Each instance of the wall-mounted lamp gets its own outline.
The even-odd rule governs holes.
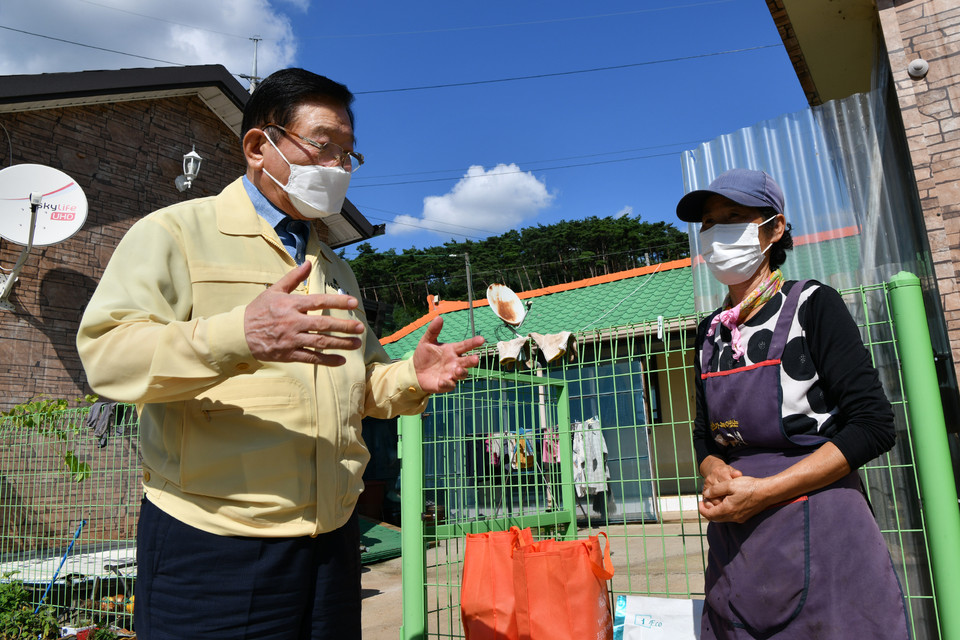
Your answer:
[[[191,187],[193,181],[197,176],[203,159],[195,150],[195,145],[191,151],[183,156],[183,175],[178,176],[175,180],[175,184],[178,190],[182,192]]]

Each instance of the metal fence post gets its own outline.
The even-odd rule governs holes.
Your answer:
[[[423,433],[421,415],[409,416],[400,416],[398,421],[400,441],[401,481],[401,540],[402,623],[400,631],[401,640],[421,640],[426,634],[426,617],[424,588],[425,582],[425,550],[423,544],[424,523],[422,518],[424,505],[423,496],[424,474],[422,448]]]
[[[565,383],[560,389],[558,401],[558,432],[561,463],[561,487],[562,503],[565,509],[570,512],[570,523],[563,535],[564,540],[574,540],[577,536],[577,522],[575,489],[573,479],[573,463],[572,440],[569,400],[569,388]]]
[[[892,277],[888,285],[908,413],[923,512],[926,525],[938,614],[943,638],[960,638],[960,582],[956,579],[960,572],[960,514],[946,434],[946,429],[933,357],[933,351],[926,320],[919,279],[911,273],[901,272]]]

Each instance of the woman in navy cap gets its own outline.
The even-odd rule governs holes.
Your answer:
[[[857,468],[893,447],[895,436],[892,411],[856,326],[837,291],[814,281],[785,281],[779,268],[793,242],[783,212],[783,194],[774,180],[763,171],[736,169],[721,174],[704,190],[694,191],[681,198],[676,211],[682,221],[700,223],[701,255],[713,275],[729,289],[724,305],[699,325],[696,346],[696,417],[693,436],[699,468],[704,480],[700,512],[710,523],[707,530],[709,548],[701,638],[909,639],[903,596],[886,545],[864,494]]]

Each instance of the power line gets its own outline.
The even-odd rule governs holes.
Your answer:
[[[555,261],[530,264],[523,264],[495,269],[473,272],[473,277],[480,278],[493,275],[497,275],[504,271],[511,271],[525,268],[533,270],[561,266],[565,267],[580,262],[611,258],[627,255],[638,257],[654,252],[677,247],[689,247],[689,243],[677,242],[650,247],[646,247],[618,252],[594,255],[583,257],[572,257],[565,261]],[[379,285],[373,285],[361,286],[361,289],[368,290],[391,289],[400,286],[410,286],[423,284],[426,280],[413,280],[415,281],[397,282]],[[446,257],[446,255],[431,255],[424,252],[427,250],[421,250],[420,254],[414,253],[395,254],[395,257],[401,257],[405,259],[433,259]],[[465,274],[461,275],[454,269],[449,274],[445,273],[432,274],[452,281],[466,278]]]
[[[517,161],[509,163],[526,166],[536,164],[605,156],[684,145],[690,145],[699,144],[703,140],[690,140],[665,144],[597,153],[537,160]],[[353,177],[351,183],[356,180],[379,179],[395,177],[399,177],[457,172],[462,173],[462,169],[446,169],[444,170],[436,170],[390,174],[379,174],[371,175],[363,174]],[[500,162],[496,164],[508,164]]]
[[[680,152],[668,152],[670,153],[653,154],[633,157],[563,165],[552,167],[544,167],[528,171],[520,170],[499,172],[495,174],[487,174],[473,176],[467,175],[462,175],[458,177],[440,178],[427,178],[420,180],[415,180],[379,183],[350,185],[354,189],[372,187],[391,186],[422,183],[472,179],[494,176],[527,173],[534,171],[542,172],[563,169],[607,164],[662,157],[672,156]]]
[[[704,6],[729,3],[736,0],[714,0],[683,5],[674,5],[612,13],[588,15],[520,22],[435,29],[393,32],[370,33],[364,34],[349,34],[307,36],[300,38],[304,40],[317,39],[363,38],[408,35],[419,35],[505,28],[577,21],[650,13],[679,9],[694,8]]]
[[[376,216],[367,215],[366,211],[377,211],[398,216],[408,216],[415,219],[413,215],[372,207],[368,207],[354,201],[354,203],[364,211],[364,215],[371,219],[421,230],[431,231],[437,233],[449,233],[466,238],[481,240],[485,238],[468,234],[451,229],[440,229],[428,227],[422,224],[407,223]],[[470,179],[483,177],[524,173],[529,171],[518,170],[516,171],[505,171],[494,174],[485,174],[481,176],[462,175],[454,178],[438,178],[387,183],[379,183],[364,185],[350,185],[354,189],[365,187],[372,187]],[[547,171],[551,170],[603,164],[667,156],[673,155],[675,152],[660,154],[654,154],[629,158],[581,163],[539,169],[535,171]],[[490,230],[434,221],[435,224],[445,224],[452,227],[490,234],[498,233]]]
[[[388,37],[406,35],[426,35],[431,34],[508,28],[598,19],[659,12],[680,9],[695,8],[705,6],[730,3],[736,0],[712,0],[684,5],[674,5],[611,13],[576,16],[520,22],[469,26],[407,31],[353,34],[316,35],[300,36],[299,40],[321,40],[359,38]],[[136,12],[89,0],[78,0],[87,4],[152,20],[236,38],[248,38],[249,36],[234,34]],[[268,38],[267,41],[280,41]]]
[[[157,62],[179,66],[187,66],[185,64],[151,57],[134,54],[77,42],[22,30],[2,25],[0,25],[0,29],[4,29],[10,31],[41,38],[60,42],[96,50]]]
[[[489,236],[474,236],[453,230],[449,230],[433,228],[428,227],[421,224],[406,223],[379,217],[366,215],[366,211],[378,211],[398,216],[407,216],[414,218],[415,216],[372,207],[362,207],[365,217],[372,219],[409,227],[420,230],[431,231],[437,233],[450,233],[455,235],[478,240],[482,240]],[[448,223],[433,221],[437,224],[445,225],[456,228],[482,232],[491,235],[497,233],[496,231],[470,227]]]
[[[600,316],[582,327],[582,331],[597,323],[615,310],[638,291],[652,281],[654,275],[659,272],[662,265],[662,262],[657,264],[656,269],[650,274],[650,277],[643,279],[637,287]]]
[[[650,61],[585,69],[502,78],[400,88],[360,91],[352,92],[357,95],[404,92],[479,85],[582,74],[691,60],[779,47],[779,43],[732,50]],[[97,46],[0,25],[1,29],[36,37],[100,51],[177,66],[189,66],[186,64]],[[244,74],[231,72],[231,75],[242,78]]]
[[[732,50],[657,60],[576,70],[493,79],[472,81],[401,88],[361,91],[354,91],[354,95],[364,95],[413,91],[469,86],[564,76],[630,68],[675,62],[686,61],[736,53],[746,52],[771,48],[780,48],[783,44],[771,44]]]
[[[237,38],[248,39],[250,36],[246,36],[219,31],[195,25],[179,22],[155,16],[144,14],[97,2],[90,0],[78,0],[81,2],[91,5],[135,16],[173,25],[180,26],[225,36]]]

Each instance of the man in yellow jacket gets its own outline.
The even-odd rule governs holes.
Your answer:
[[[145,494],[139,522],[135,628],[144,640],[195,638],[360,638],[360,570],[358,525],[354,511],[369,453],[361,437],[362,416],[390,417],[422,411],[429,394],[451,390],[479,360],[464,354],[483,343],[480,337],[454,344],[437,343],[442,320],[432,322],[410,360],[391,363],[365,321],[358,303],[359,287],[349,266],[326,247],[324,218],[340,211],[351,175],[364,161],[354,149],[352,94],[343,85],[301,69],[286,69],[263,80],[244,109],[242,143],[247,173],[214,197],[189,201],[156,211],[136,223],[120,242],[82,318],[77,344],[91,387],[103,396],[138,404]]]

